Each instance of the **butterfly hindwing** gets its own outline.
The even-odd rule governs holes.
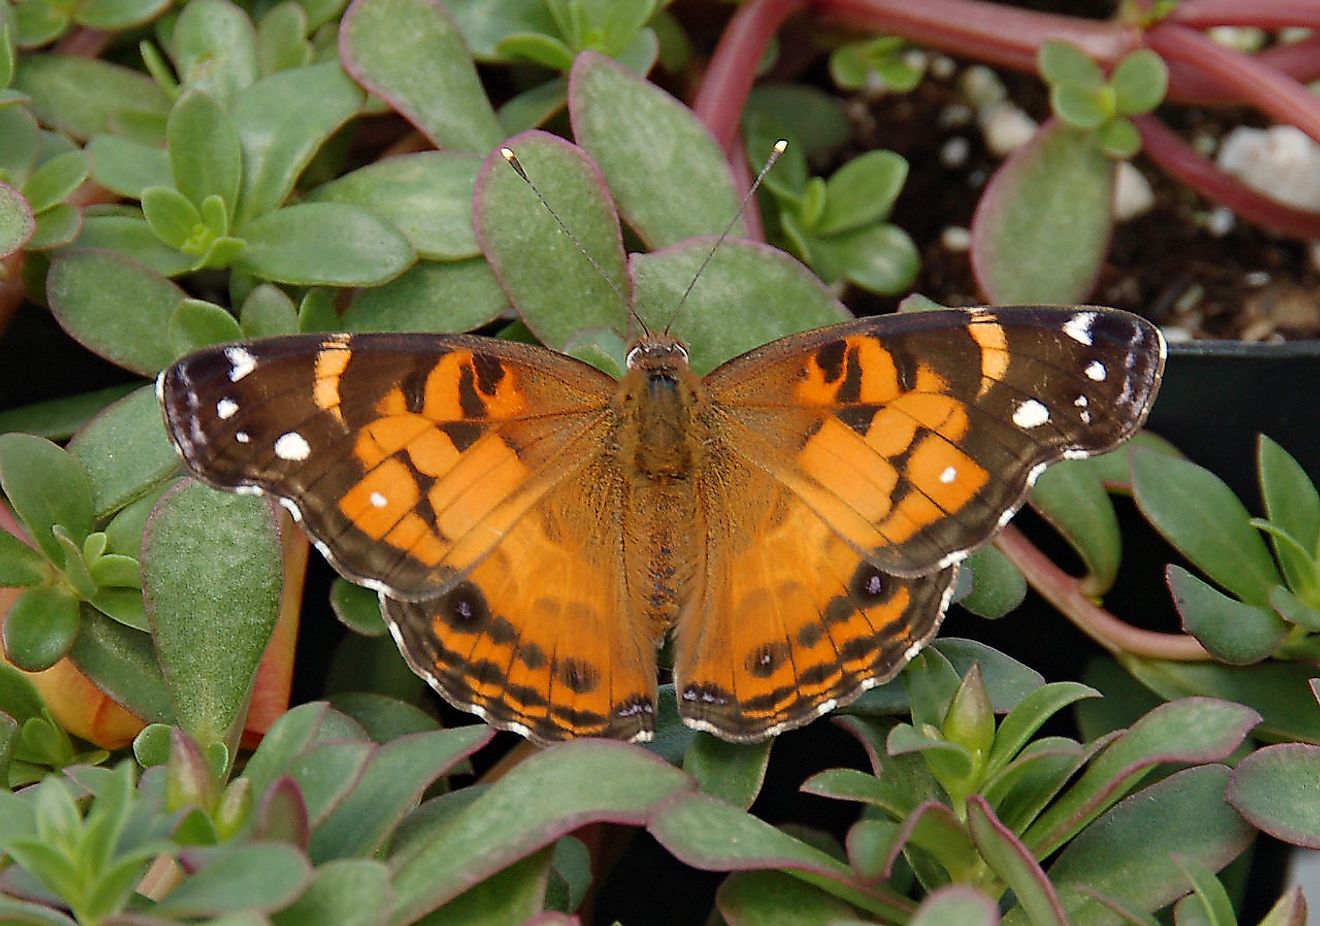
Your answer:
[[[752,464],[730,458],[720,469],[721,476],[703,479],[698,491],[707,514],[708,536],[702,593],[679,620],[674,672],[680,712],[688,724],[732,740],[753,741],[802,725],[893,676],[937,632],[957,566],[948,567],[923,576],[904,578],[882,572],[849,547],[831,526],[776,480]]]
[[[1023,501],[1031,481],[1044,465],[1067,456],[1083,456],[1113,449],[1142,424],[1157,388],[1163,364],[1163,342],[1155,328],[1135,315],[1106,309],[1014,307],[913,313],[862,320],[787,338],[732,360],[706,377],[711,396],[727,426],[729,444],[762,467],[826,521],[851,546],[879,568],[896,575],[923,575],[957,560],[988,540]]]

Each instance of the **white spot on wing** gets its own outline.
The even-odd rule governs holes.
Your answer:
[[[256,366],[256,361],[252,354],[242,347],[227,347],[224,354],[230,363],[229,379],[233,382],[238,382],[254,370]]]
[[[953,466],[947,466],[940,475],[940,482],[944,484],[951,484],[955,480],[957,475],[956,470]]]
[[[388,502],[387,498],[379,492],[372,492],[370,496],[370,501],[373,506],[378,508],[382,508],[386,506]]]
[[[234,436],[236,441],[241,444],[246,444],[250,442],[250,435],[245,431],[236,431]]]
[[[311,449],[306,439],[296,432],[287,432],[279,437],[274,444],[274,453],[282,460],[293,462],[304,461],[310,454]]]
[[[1103,363],[1097,360],[1089,362],[1084,370],[1085,375],[1090,379],[1097,382],[1101,382],[1105,380],[1107,376],[1107,370]]]
[[[1048,422],[1050,417],[1048,409],[1041,403],[1034,399],[1029,399],[1020,403],[1014,412],[1012,417],[1013,423],[1024,429],[1035,428]]]
[[[239,407],[236,401],[229,398],[221,398],[216,405],[216,414],[223,420],[227,420],[237,413]]]
[[[1095,313],[1088,312],[1075,314],[1063,326],[1064,333],[1075,341],[1090,347],[1093,343],[1091,330],[1096,318]]]

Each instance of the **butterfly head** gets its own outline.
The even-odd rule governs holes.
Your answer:
[[[688,351],[678,339],[666,333],[655,333],[647,332],[630,346],[626,359],[628,370],[637,370],[648,378],[665,377],[672,379],[676,378],[688,368]]]

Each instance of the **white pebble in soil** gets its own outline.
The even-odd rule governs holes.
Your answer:
[[[1117,168],[1112,208],[1114,219],[1119,222],[1127,221],[1149,212],[1155,201],[1151,186],[1142,173],[1128,161],[1120,161]]]
[[[959,226],[948,226],[942,231],[940,241],[945,250],[954,253],[963,253],[969,250],[970,244],[970,232],[967,228]]]
[[[939,150],[939,159],[942,165],[950,169],[955,169],[961,167],[967,162],[970,151],[970,143],[965,137],[955,136],[946,140]]]
[[[1011,103],[1001,102],[980,110],[978,119],[987,148],[997,157],[1006,157],[1027,143],[1036,132],[1038,125],[1028,114]]]
[[[1219,167],[1245,184],[1277,201],[1305,210],[1320,211],[1320,145],[1294,126],[1274,126],[1264,130],[1242,127],[1235,128],[1221,142],[1216,160]]]

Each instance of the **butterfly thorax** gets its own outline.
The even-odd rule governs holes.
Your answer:
[[[625,441],[625,452],[630,452],[638,476],[663,482],[688,479],[701,445],[700,433],[704,401],[699,378],[689,368],[687,350],[672,336],[648,334],[638,341],[628,352],[628,371],[621,383],[618,398],[620,413],[626,423],[625,432],[631,440]]]

